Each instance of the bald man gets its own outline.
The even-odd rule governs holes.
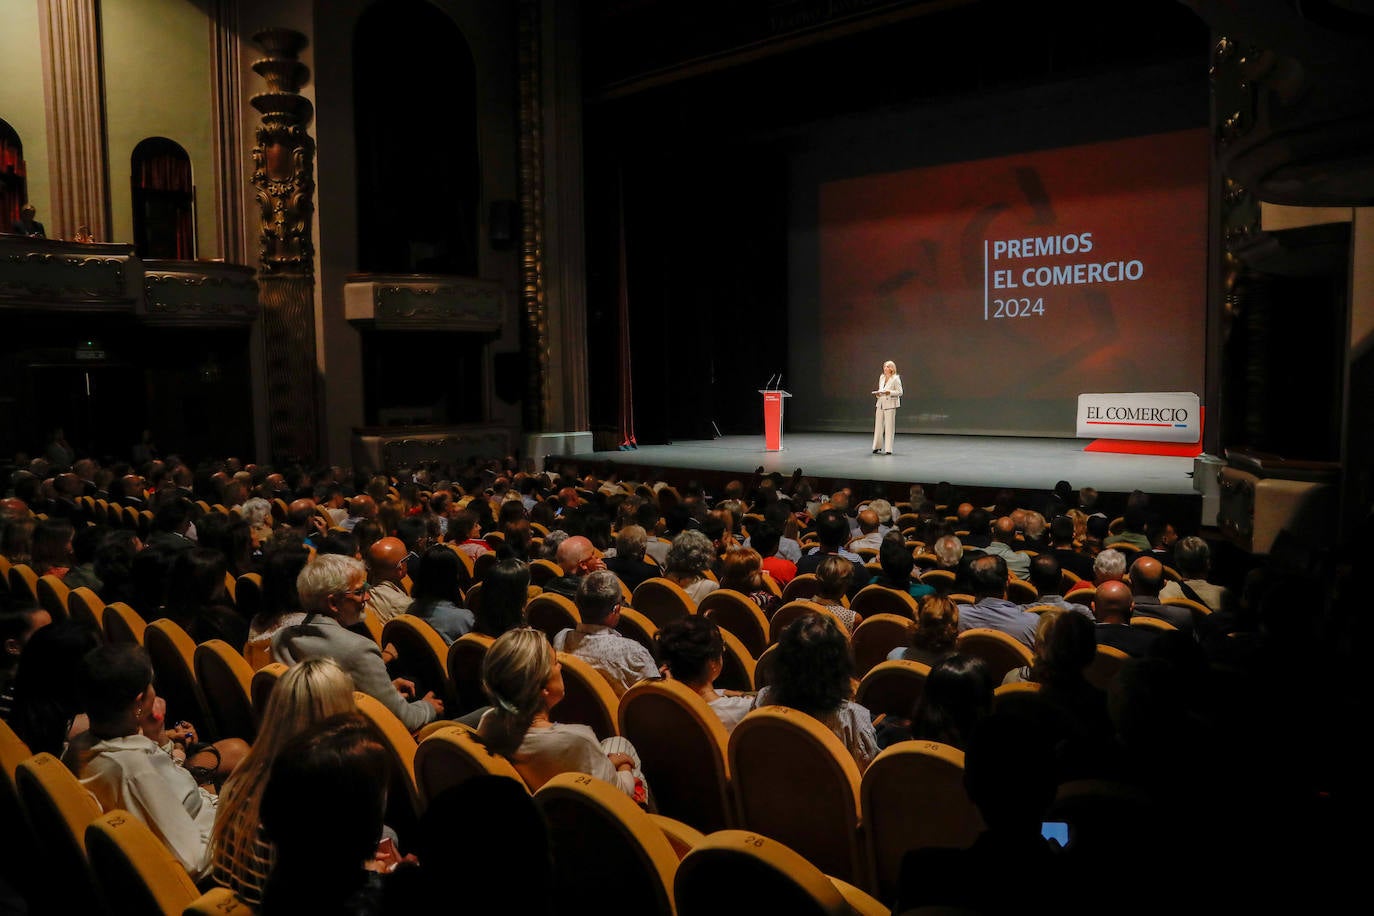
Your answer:
[[[1164,620],[1178,629],[1191,635],[1193,630],[1192,612],[1187,608],[1162,604],[1159,595],[1164,583],[1163,566],[1160,561],[1151,557],[1142,557],[1135,560],[1130,567],[1130,587],[1134,597],[1134,614]]]
[[[581,581],[588,573],[606,568],[600,554],[588,539],[582,536],[573,536],[565,539],[558,545],[555,561],[563,571],[563,575],[546,583],[544,589],[575,599]]]
[[[406,559],[408,551],[405,545],[399,538],[387,537],[376,541],[369,550],[367,559],[369,588],[367,603],[383,624],[406,611],[412,601],[402,585],[402,581],[407,574]]]
[[[352,531],[357,524],[366,519],[374,519],[377,514],[377,506],[375,500],[369,495],[361,494],[346,502],[347,516],[339,525],[346,530]]]
[[[859,535],[851,540],[848,545],[848,549],[855,552],[861,549],[881,549],[882,535],[879,530],[880,526],[880,516],[873,508],[865,508],[860,510],[857,516]]]
[[[1097,587],[1094,603],[1094,612],[1097,622],[1097,644],[1110,646],[1124,652],[1133,657],[1142,657],[1157,635],[1154,631],[1130,626],[1133,598],[1130,587],[1120,580],[1110,580]]]
[[[1026,554],[1015,549],[1016,526],[1011,516],[1003,516],[993,522],[991,539],[984,551],[987,555],[1002,557],[1012,575],[1019,579],[1026,580],[1030,570],[1030,559]]]

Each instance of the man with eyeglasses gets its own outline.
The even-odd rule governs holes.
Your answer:
[[[377,699],[399,718],[409,730],[414,732],[443,713],[443,703],[430,692],[416,700],[414,683],[401,678],[392,679],[387,672],[380,647],[372,639],[347,629],[363,621],[368,590],[364,565],[354,558],[337,555],[321,555],[304,567],[297,580],[297,590],[306,618],[302,623],[282,629],[272,640],[273,659],[290,665],[315,657],[332,657],[353,679],[356,689]]]
[[[376,541],[368,551],[368,579],[370,586],[367,598],[367,603],[383,624],[404,613],[412,601],[401,582],[407,575],[407,559],[409,552],[403,541],[395,537],[387,537]]]

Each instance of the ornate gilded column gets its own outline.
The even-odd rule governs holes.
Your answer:
[[[99,38],[99,14],[95,0],[39,0],[39,16],[43,55],[51,184],[52,214],[39,214],[51,237],[71,239],[81,225],[89,226],[96,242],[109,240],[109,208],[106,183],[103,100]]]
[[[316,459],[319,447],[317,418],[312,220],[314,187],[313,170],[314,143],[307,130],[314,108],[298,91],[310,72],[296,57],[307,41],[303,33],[276,27],[257,33],[253,40],[269,54],[252,67],[266,81],[268,92],[253,96],[250,102],[263,115],[253,154],[253,184],[259,189],[256,198],[261,213],[259,298],[266,342],[266,368],[269,412],[270,450],[274,461]]]
[[[522,229],[520,271],[520,295],[522,322],[522,350],[527,356],[527,379],[523,410],[523,426],[529,432],[545,432],[550,411],[549,346],[549,327],[544,282],[543,219],[543,134],[541,60],[541,21],[539,0],[521,0],[518,31],[519,111],[519,174]]]

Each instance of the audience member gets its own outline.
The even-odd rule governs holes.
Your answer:
[[[502,559],[489,569],[481,587],[481,602],[474,600],[475,632],[495,638],[512,629],[522,626],[524,622],[524,607],[527,602],[530,579],[529,566],[520,559]]]
[[[553,646],[556,650],[569,653],[584,660],[604,676],[619,697],[640,679],[659,677],[658,667],[649,651],[641,644],[617,632],[615,628],[620,618],[622,594],[619,580],[608,570],[596,570],[582,577],[575,599],[581,622],[574,628],[565,628],[555,635]]]
[[[444,545],[437,545],[427,550],[419,570],[416,574],[411,594],[413,599],[405,613],[424,619],[449,645],[472,629],[475,624],[475,617],[472,611],[461,606],[460,569],[461,562],[453,549]]]
[[[229,887],[250,905],[260,905],[274,857],[272,847],[261,832],[261,810],[263,791],[273,764],[288,742],[317,722],[355,709],[352,679],[329,658],[313,658],[296,665],[279,678],[267,700],[258,734],[249,753],[225,784],[219,798],[218,811],[210,841],[210,857],[215,883]]]
[[[1099,585],[1096,590],[1093,609],[1096,622],[1096,640],[1098,644],[1110,646],[1135,657],[1143,657],[1157,635],[1154,631],[1129,625],[1133,601],[1130,587],[1120,580],[1109,580]]]
[[[935,594],[936,589],[912,578],[914,563],[913,554],[905,545],[899,534],[886,536],[879,550],[878,558],[882,571],[869,580],[869,584],[905,592],[915,599],[919,599]]]
[[[862,772],[879,752],[869,710],[852,702],[854,666],[847,638],[829,617],[819,614],[809,614],[795,620],[784,629],[778,642],[773,683],[758,692],[755,706],[782,705],[806,713],[824,724],[840,739]]]
[[[1192,613],[1188,608],[1164,604],[1159,600],[1164,581],[1163,565],[1154,557],[1144,556],[1135,560],[1131,567],[1130,585],[1133,596],[1133,615],[1161,619],[1171,624],[1180,631],[1191,635],[1193,631]]]
[[[1056,555],[1045,553],[1032,558],[1029,582],[1037,590],[1037,596],[1022,606],[1027,608],[1047,605],[1063,610],[1070,610],[1092,618],[1092,612],[1090,608],[1082,604],[1069,601],[1063,595],[1063,579],[1060,565]]]
[[[562,571],[562,575],[545,582],[544,590],[563,595],[570,598],[575,598],[582,580],[591,572],[606,569],[605,563],[591,541],[585,536],[576,535],[568,537],[558,544],[555,561]]]
[[[846,603],[846,596],[851,590],[855,567],[851,562],[837,555],[825,555],[815,569],[815,573],[817,581],[816,590],[810,600],[827,608],[841,621],[847,631],[846,636],[850,635],[862,620],[862,616],[850,609]]]
[[[659,652],[668,675],[698,693],[720,720],[728,734],[753,707],[755,698],[749,694],[713,687],[723,668],[724,644],[718,628],[711,620],[699,615],[693,615],[670,622],[658,632]]]
[[[910,646],[894,648],[888,655],[888,659],[898,659],[918,662],[932,667],[955,653],[959,624],[959,608],[948,596],[928,595],[920,600],[915,630],[913,630]]]
[[[742,547],[727,551],[721,562],[720,588],[732,590],[743,594],[759,607],[766,616],[770,616],[781,604],[780,596],[769,589],[765,583],[761,555],[751,548]]]
[[[693,601],[699,603],[705,595],[719,587],[718,583],[705,575],[716,558],[709,538],[700,532],[686,529],[674,537],[666,557],[665,577],[684,589]]]
[[[959,628],[961,632],[973,628],[989,628],[1001,631],[1019,640],[1029,648],[1034,648],[1036,616],[1025,612],[1019,605],[1007,600],[1008,570],[1002,556],[984,556],[973,560],[970,566],[970,576],[976,600],[973,605],[959,605]]]
[[[662,576],[663,572],[659,565],[651,559],[646,560],[647,536],[645,529],[637,525],[627,525],[621,528],[616,540],[615,555],[605,559],[606,568],[610,570],[632,591],[647,579]]]
[[[297,581],[297,592],[306,615],[301,623],[281,628],[271,641],[274,660],[290,665],[315,657],[332,658],[350,675],[357,689],[377,699],[414,732],[443,712],[443,703],[430,692],[414,700],[414,684],[402,678],[392,679],[386,670],[380,647],[372,639],[347,630],[362,620],[366,590],[366,572],[360,561],[336,556],[320,556],[302,570]]]
[[[478,734],[493,751],[510,759],[532,792],[561,772],[580,772],[613,784],[643,806],[649,796],[635,749],[627,740],[615,736],[599,742],[590,728],[584,725],[551,722],[550,712],[564,697],[564,685],[558,655],[540,631],[529,628],[518,628],[500,636],[487,651],[482,670],[483,688],[493,705],[479,721]]]
[[[1174,547],[1174,560],[1182,582],[1166,581],[1159,594],[1160,599],[1182,597],[1201,603],[1215,612],[1222,612],[1229,609],[1230,596],[1226,588],[1208,581],[1211,566],[1209,545],[1201,537],[1191,536],[1179,540]]]

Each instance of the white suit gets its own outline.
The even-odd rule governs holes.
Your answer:
[[[895,411],[900,405],[900,401],[903,391],[899,373],[895,373],[890,377],[885,375],[881,376],[876,390],[884,393],[876,398],[875,427],[873,449],[891,453],[895,429]]]

